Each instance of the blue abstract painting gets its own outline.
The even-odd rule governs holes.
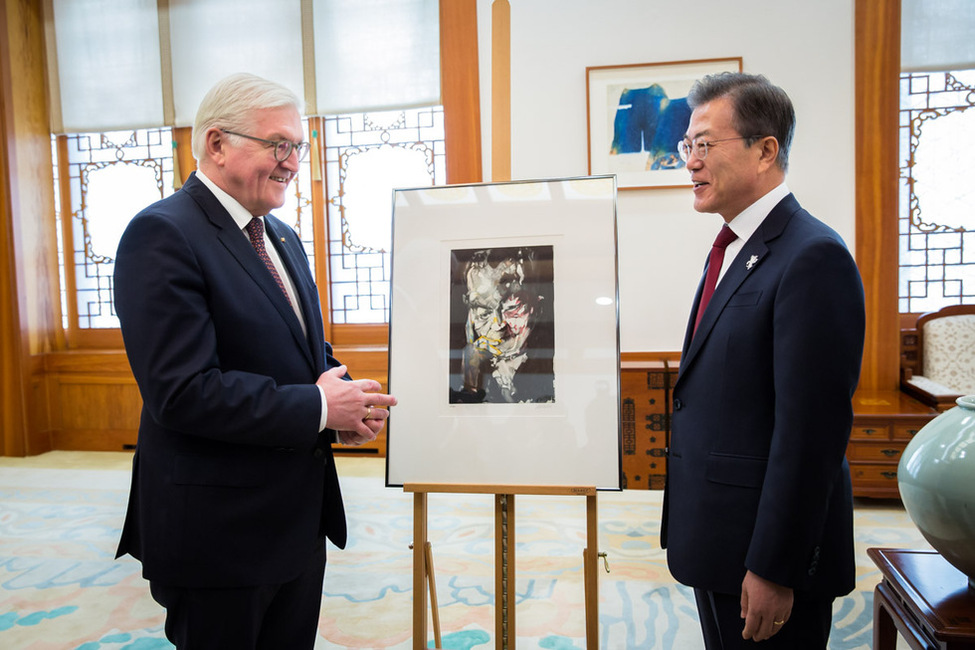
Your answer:
[[[741,58],[729,58],[674,62],[587,67],[587,108],[589,123],[589,174],[616,174],[619,189],[666,187],[690,187],[690,179],[677,150],[677,144],[684,136],[692,114],[686,97],[695,82],[708,74],[741,71]]]
[[[612,144],[609,153],[612,157],[622,154],[646,154],[645,170],[679,169],[685,166],[677,151],[677,143],[683,136],[689,123],[690,113],[686,97],[670,98],[662,86],[656,83],[645,87],[622,90],[615,112]]]

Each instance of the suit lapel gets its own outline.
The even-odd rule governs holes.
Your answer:
[[[706,258],[705,264],[692,303],[692,309],[685,330],[685,334],[682,348],[681,359],[685,361],[689,361],[689,349],[691,345],[694,331],[694,324],[696,320],[697,310],[700,303],[707,272],[708,263]],[[687,364],[682,363],[682,367]]]
[[[762,262],[769,253],[770,242],[780,235],[791,217],[800,207],[793,194],[789,194],[776,205],[739,252],[720,281],[703,315],[695,334],[693,327],[696,310],[692,310],[691,318],[686,331],[679,374],[683,374],[694,361],[728,302],[751,273],[760,272]],[[698,303],[703,284],[703,278],[695,297],[695,305]]]
[[[298,294],[299,305],[303,315],[308,336],[302,338],[309,347],[309,353],[318,372],[324,372],[324,329],[321,317],[321,310],[317,290],[309,271],[307,258],[302,249],[302,244],[291,229],[285,226],[275,218],[268,215],[265,219],[266,227],[270,238],[284,264]]]
[[[193,173],[181,189],[188,192],[201,207],[209,220],[218,230],[217,238],[242,267],[258,287],[269,299],[278,313],[287,323],[297,344],[301,347],[312,366],[317,369],[321,364],[314,362],[318,357],[314,356],[296,315],[287,299],[255,252],[253,247],[230,215],[208,188]],[[285,255],[279,245],[280,235],[272,229],[272,219],[265,217],[265,224],[270,239],[282,256],[299,293],[303,314],[308,314],[309,310],[306,305],[307,291],[303,291],[297,278],[301,275],[294,271],[293,263],[289,261],[290,255]]]

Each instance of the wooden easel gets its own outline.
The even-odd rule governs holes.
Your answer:
[[[413,643],[414,650],[425,650],[427,641],[427,617],[428,601],[424,581],[430,580],[430,593],[434,601],[435,647],[440,648],[439,614],[436,610],[436,593],[433,577],[432,552],[427,535],[428,493],[467,493],[495,495],[496,620],[495,630],[496,648],[500,650],[515,650],[515,546],[514,542],[515,520],[515,495],[568,495],[585,496],[587,503],[587,545],[583,552],[584,564],[586,637],[586,650],[598,650],[598,591],[597,568],[599,562],[596,487],[555,486],[511,486],[410,483],[404,485],[404,491],[414,493]]]

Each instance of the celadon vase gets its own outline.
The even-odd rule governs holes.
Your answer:
[[[907,445],[898,466],[898,482],[903,503],[910,517],[928,542],[952,565],[968,576],[970,588],[975,589],[975,394],[957,398],[957,406],[939,415],[921,429]]]

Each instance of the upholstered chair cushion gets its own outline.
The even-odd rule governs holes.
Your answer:
[[[942,318],[933,319],[923,324],[923,378],[931,382],[947,387],[951,391],[929,391],[942,394],[949,392],[964,395],[975,394],[975,314],[961,314]]]

